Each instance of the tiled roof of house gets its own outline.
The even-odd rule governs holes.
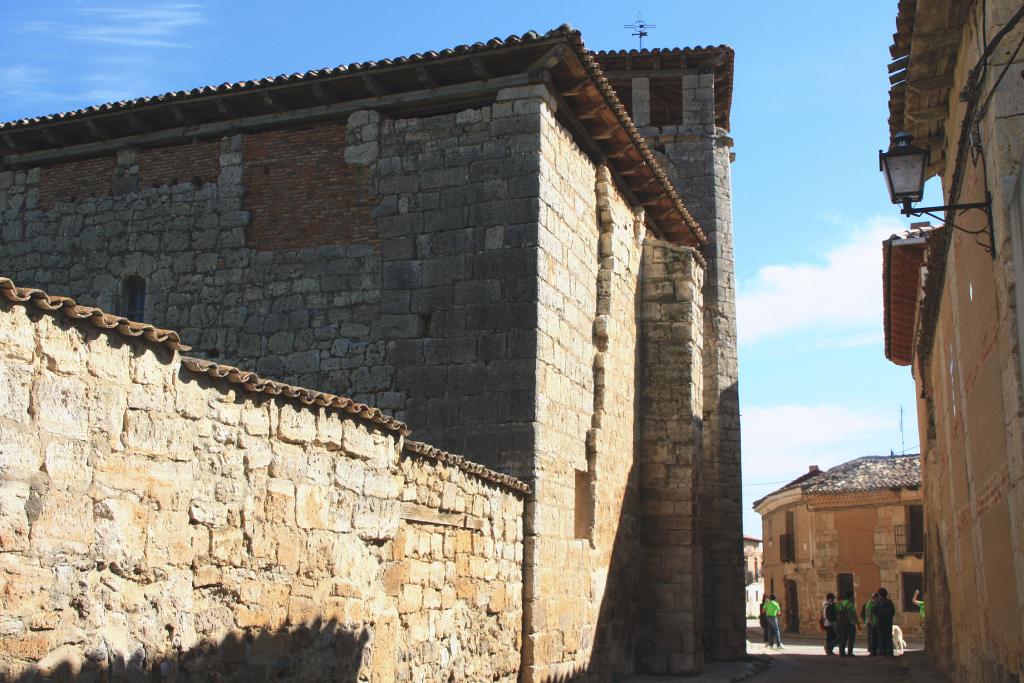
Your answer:
[[[97,328],[131,338],[139,338],[162,345],[172,350],[189,351],[190,347],[182,343],[179,334],[175,332],[107,313],[98,308],[80,305],[70,297],[49,295],[40,289],[17,287],[13,281],[5,277],[0,277],[0,295],[12,302],[29,304],[38,309],[49,312],[59,313],[72,320],[83,321]]]
[[[906,488],[915,489],[921,486],[920,458],[918,454],[878,456],[866,456],[855,459],[823,471],[814,466],[806,473],[754,502],[755,508],[770,497],[788,490],[799,489],[804,494],[854,493],[881,490]]]
[[[921,486],[920,458],[918,454],[893,456],[866,456],[841,464],[800,485],[804,493],[851,493],[885,489],[916,488]]]

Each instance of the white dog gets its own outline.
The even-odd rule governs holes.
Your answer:
[[[902,629],[897,625],[893,624],[892,629],[892,640],[894,648],[894,655],[903,655],[905,651],[907,644],[904,639]]]

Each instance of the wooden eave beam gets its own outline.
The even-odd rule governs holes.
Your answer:
[[[70,139],[66,136],[66,131],[62,131],[54,126],[45,126],[40,131],[45,139],[51,146],[60,147],[70,144]]]
[[[605,103],[602,102],[595,105],[590,106],[577,113],[576,117],[581,120],[598,119],[603,111],[608,107]]]
[[[906,111],[905,118],[911,122],[916,123],[928,123],[943,120],[948,116],[948,106],[945,104],[937,106],[913,111]]]
[[[179,124],[185,126],[195,125],[201,121],[196,115],[195,112],[183,104],[178,103],[168,108],[172,118]]]
[[[377,108],[386,110],[416,106],[426,103],[458,102],[481,93],[496,92],[503,88],[529,85],[530,81],[525,74],[517,73],[480,82],[460,83],[440,87],[434,90],[423,89],[391,94],[380,97],[361,98],[280,112],[256,114],[241,113],[205,123],[161,129],[145,134],[115,134],[112,130],[89,117],[73,122],[84,127],[97,140],[57,149],[41,149],[38,144],[28,145],[14,139],[23,133],[6,132],[0,133],[16,153],[3,155],[0,163],[20,167],[93,156],[128,146],[157,146],[201,138],[211,138],[246,130],[261,130],[274,127],[334,119],[360,109]],[[22,129],[27,133],[37,133],[38,127]],[[239,100],[235,99],[232,105],[237,108]],[[218,101],[224,98],[218,97],[209,99]]]
[[[475,76],[480,80],[486,80],[491,79],[492,75],[483,58],[478,55],[470,57],[470,66]]]
[[[623,145],[606,152],[606,156],[611,159],[617,159],[626,157],[630,151],[635,150],[634,145],[630,143],[630,144]]]
[[[311,82],[309,85],[311,93],[315,102],[323,104],[332,101],[327,87],[324,83],[316,82]]]
[[[134,133],[148,133],[158,128],[158,127],[141,115],[135,112],[127,112],[125,115],[129,129]]]
[[[907,87],[910,92],[921,94],[951,88],[954,83],[954,78],[952,72],[929,77],[913,79],[907,81]]]
[[[375,97],[381,97],[387,94],[385,88],[380,84],[379,79],[376,78],[369,73],[363,72],[360,79],[367,93]]]
[[[593,85],[593,81],[589,78],[585,78],[561,90],[561,94],[566,97],[576,97],[582,95],[587,89]]]
[[[436,88],[438,84],[436,79],[425,65],[421,64],[416,64],[414,67],[417,81],[422,84],[431,89]]]
[[[17,139],[17,136],[10,133],[2,133],[2,139],[6,145],[17,152],[23,152],[29,149],[24,143]]]

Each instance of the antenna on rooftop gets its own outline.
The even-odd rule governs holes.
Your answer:
[[[656,28],[656,25],[647,23],[642,18],[642,13],[638,11],[637,18],[635,22],[631,24],[624,25],[624,28],[633,30],[632,36],[638,37],[639,41],[639,48],[643,50],[642,40],[649,35],[647,29],[652,29]]]
[[[904,411],[902,403],[900,406],[900,412],[899,425],[901,437],[901,454],[904,454],[906,451],[904,437]]]

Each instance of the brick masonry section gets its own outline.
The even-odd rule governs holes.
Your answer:
[[[375,244],[379,239],[371,213],[379,202],[371,188],[367,166],[350,165],[345,160],[346,126],[342,124],[326,124],[298,130],[276,130],[244,136],[243,146],[243,181],[246,187],[245,208],[252,214],[247,236],[249,245],[259,251],[302,248],[331,244]]]
[[[38,186],[38,205],[49,208],[61,201],[72,201],[95,197],[105,197],[111,194],[112,179],[115,167],[115,157],[108,156],[63,163],[42,168]]]
[[[138,185],[142,187],[154,187],[162,185],[175,185],[181,182],[191,182],[197,186],[216,181],[220,170],[219,159],[219,145],[216,141],[140,150],[137,153],[138,175]]]

